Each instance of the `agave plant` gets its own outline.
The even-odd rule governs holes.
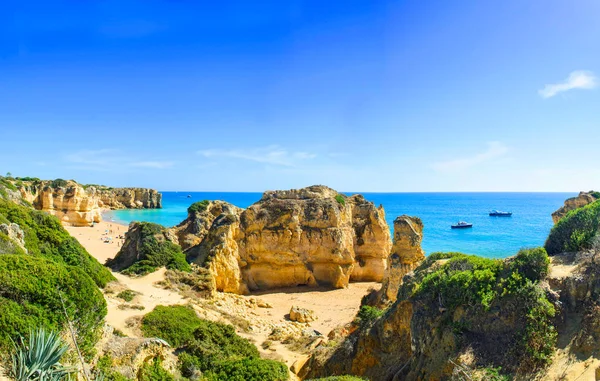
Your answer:
[[[36,331],[30,331],[28,340],[21,339],[19,344],[14,344],[15,350],[12,356],[12,361],[11,376],[17,381],[56,381],[69,379],[67,378],[77,370],[75,368],[63,366],[60,362],[61,358],[69,348],[61,339],[57,332],[52,331],[48,332],[41,328]]]

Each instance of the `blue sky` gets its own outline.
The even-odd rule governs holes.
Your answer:
[[[325,184],[342,191],[571,191],[600,189],[600,82],[600,2],[595,0],[428,1],[165,1],[99,1],[7,2],[0,17],[0,173],[47,178],[72,178],[84,183],[100,183],[116,186],[146,186],[166,190],[262,191]]]

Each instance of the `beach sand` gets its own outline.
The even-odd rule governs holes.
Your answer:
[[[372,282],[352,283],[346,288],[336,290],[300,287],[276,289],[240,297],[246,299],[260,299],[270,304],[272,308],[254,308],[247,311],[252,324],[260,325],[260,321],[267,321],[268,325],[285,323],[292,305],[313,310],[318,319],[307,326],[326,336],[332,329],[348,323],[353,320],[359,308],[361,299],[370,288],[379,288],[380,284]],[[129,336],[139,336],[139,319],[158,305],[184,304],[189,301],[176,292],[155,286],[155,283],[164,279],[165,268],[142,277],[134,278],[112,272],[119,282],[108,285],[104,291],[108,306],[107,323]],[[104,220],[93,227],[64,227],[74,237],[101,263],[115,256],[120,248],[120,240],[115,237],[126,234],[127,226]],[[238,332],[243,336],[255,342],[261,353],[285,362],[289,367],[299,358],[305,356],[300,352],[295,352],[278,342],[267,351],[260,346],[269,336],[270,331],[263,323],[263,329],[257,326],[254,332]],[[221,316],[215,315],[213,310],[204,315],[201,310],[213,302],[196,300],[195,304],[203,316],[221,321],[227,312],[225,307]],[[115,296],[121,291],[127,289],[132,290],[139,294],[128,304]],[[219,293],[217,299],[230,302],[241,296]],[[102,242],[108,236],[112,237],[112,243]]]
[[[142,277],[133,278],[113,272],[119,283],[107,285],[105,292],[108,308],[106,320],[108,324],[130,336],[136,336],[140,334],[127,324],[130,319],[140,317],[149,312],[157,305],[168,305],[185,303],[183,297],[176,292],[155,286],[156,282],[163,280],[165,268]],[[100,263],[104,264],[106,260],[115,256],[120,248],[120,241],[117,236],[124,235],[129,227],[111,222],[103,221],[92,227],[65,227],[67,231],[81,243]],[[139,294],[130,302],[125,304],[122,299],[115,297],[119,292],[128,288]],[[104,243],[103,240],[107,237],[113,237],[112,243]],[[108,229],[109,233],[105,234]]]

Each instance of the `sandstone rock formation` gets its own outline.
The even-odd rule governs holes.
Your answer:
[[[239,254],[243,264],[243,275],[249,289],[264,289],[285,286],[301,285],[343,287],[350,281],[381,281],[386,265],[386,259],[391,246],[390,236],[383,209],[376,207],[359,195],[345,197],[329,187],[313,186],[297,190],[266,192],[260,201],[252,205],[240,215],[240,221]]]
[[[188,210],[188,217],[178,225],[170,230],[175,235],[174,242],[179,244],[184,251],[200,244],[207,236],[216,218],[222,215],[241,215],[242,209],[223,201],[204,201],[193,204]]]
[[[0,232],[8,237],[9,243],[18,247],[26,253],[27,253],[27,249],[25,247],[25,234],[18,224],[12,223],[8,224],[0,224]]]
[[[378,281],[382,279],[391,243],[383,208],[377,208],[361,196],[346,197],[331,189],[321,185],[297,190],[266,192],[260,200],[242,212],[229,207],[215,220],[207,236],[198,247],[197,263],[202,263],[208,259],[218,284],[216,289],[231,290],[257,290],[296,285],[343,287],[351,280]]]
[[[299,285],[337,287],[345,287],[349,281],[382,281],[391,245],[390,235],[383,208],[378,208],[359,195],[347,197],[325,186],[313,186],[297,190],[265,192],[261,200],[244,210],[222,201],[205,201],[193,204],[189,209],[188,218],[176,227],[171,228],[167,238],[180,245],[185,252],[188,260],[209,269],[217,290],[236,293]]]
[[[565,201],[563,206],[554,212],[552,214],[552,219],[555,224],[570,211],[580,208],[593,202],[600,199],[600,192],[596,192],[592,191],[588,192],[582,192],[576,197],[570,198]]]
[[[289,317],[290,320],[302,323],[308,323],[316,320],[316,315],[315,317],[314,311],[296,306],[292,306],[290,310]]]
[[[404,276],[415,269],[425,258],[425,254],[421,247],[423,226],[422,221],[417,217],[412,217],[404,215],[394,219],[394,237],[392,251],[388,259],[388,266],[385,273],[377,304],[385,304],[394,302]]]
[[[123,337],[114,335],[114,328],[105,325],[102,338],[97,345],[97,349],[101,354],[109,357],[113,361],[110,365],[110,369],[129,379],[136,379],[140,370],[145,364],[150,363],[153,359],[158,358],[162,360],[162,366],[173,373],[177,373],[177,358],[168,344],[164,340],[153,338],[139,338]]]
[[[93,223],[101,221],[101,214],[103,209],[143,208],[162,208],[161,201],[162,195],[153,189],[135,188],[110,188],[98,186],[84,186],[71,180],[37,181],[25,181],[16,180],[13,184],[18,187],[22,198],[32,204],[36,209],[44,211],[56,216],[64,224],[76,226],[89,226]]]

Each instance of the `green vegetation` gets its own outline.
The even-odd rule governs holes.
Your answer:
[[[96,379],[101,379],[102,376],[104,381],[131,381],[129,379],[113,369],[113,359],[108,355],[104,355],[98,359],[96,366]]]
[[[142,259],[121,272],[128,274],[137,274],[141,275],[156,271],[160,267],[164,266],[168,269],[172,269],[190,272],[191,268],[186,259],[181,247],[165,239],[162,235],[164,228],[160,225],[146,222],[142,222],[137,224],[140,231],[140,238],[137,244],[138,257]]]
[[[57,218],[46,213],[22,206],[6,200],[0,199],[0,222],[6,221],[18,224],[25,234],[24,240],[26,249],[30,255],[46,257],[58,263],[79,267],[94,280],[99,287],[103,287],[114,278],[108,269],[103,266],[86,251],[61,225]]]
[[[210,202],[209,200],[205,200],[197,202],[196,202],[191,205],[187,210],[189,215],[190,214],[202,212],[206,210]]]
[[[16,191],[17,189],[17,187],[11,181],[4,177],[0,177],[0,186],[3,186],[8,189],[12,191]]]
[[[52,188],[55,188],[64,187],[68,185],[68,183],[66,180],[58,178],[58,179],[53,180],[50,185],[51,185]]]
[[[266,380],[277,381],[283,381],[289,379],[287,367],[282,363],[277,361],[251,358],[252,359],[244,359],[236,361],[231,361],[219,363],[213,368],[204,373],[204,380],[209,381],[262,381]]]
[[[237,335],[232,326],[200,319],[190,307],[182,306],[157,306],[153,311],[145,316],[142,322],[142,330],[147,337],[159,337],[165,340],[180,350],[179,360],[183,376],[190,377],[198,372],[202,372],[205,380],[217,381],[234,380],[254,380],[275,381],[288,379],[287,369],[283,363],[260,359],[258,349],[247,340]]]
[[[151,312],[145,315],[142,321],[141,329],[145,337],[158,337],[166,341],[173,347],[182,347],[189,341],[192,336],[194,331],[202,324],[202,320],[199,319],[192,307],[180,305],[166,307],[159,305]]]
[[[25,182],[31,182],[38,183],[42,181],[39,178],[35,177],[18,177],[15,179]]]
[[[133,300],[137,293],[133,291],[128,289],[128,290],[121,291],[121,292],[117,294],[117,297],[127,302],[129,302]]]
[[[588,250],[593,248],[600,226],[600,201],[596,201],[583,207],[571,211],[556,223],[553,227],[545,243],[545,248],[548,254],[552,255],[564,252],[572,252]]]
[[[14,379],[18,381],[27,381],[31,380],[48,381],[58,381],[67,378],[70,374],[74,373],[76,369],[64,366],[60,364],[61,357],[68,351],[68,346],[62,342],[59,334],[53,331],[47,332],[43,329],[29,332],[28,340],[21,338],[21,342],[15,345],[14,352],[12,355],[12,365],[9,370],[9,375]]]
[[[343,206],[345,206],[345,199],[343,195],[339,194],[338,193],[335,197],[336,201]]]
[[[366,305],[362,305],[354,321],[359,324],[362,328],[370,326],[372,323],[384,314],[385,310],[370,306]]]
[[[429,256],[423,266],[431,265],[434,261],[442,259],[448,260],[432,272],[428,273],[414,287],[412,296],[418,300],[450,311],[450,315],[459,307],[466,309],[466,314],[472,316],[482,316],[493,308],[514,308],[513,312],[523,320],[524,329],[516,334],[520,339],[514,350],[521,359],[523,369],[532,370],[548,363],[556,342],[557,334],[552,322],[556,309],[548,300],[545,293],[537,284],[548,274],[549,260],[544,248],[522,249],[513,259],[505,261],[489,259],[457,253],[435,253]],[[453,323],[452,328],[456,333],[467,328],[461,320]]]
[[[144,364],[139,371],[138,376],[138,381],[175,381],[175,378],[164,369],[161,364],[161,360],[159,358],[155,358],[149,362],[144,363]]]
[[[78,343],[84,353],[91,354],[102,329],[102,321],[107,312],[104,298],[90,277],[79,268],[74,266],[67,266],[40,257],[7,254],[0,256],[0,323],[0,349],[10,347],[12,338],[18,337],[37,327],[49,330],[61,331],[65,326],[67,319],[63,311],[62,298],[66,312],[79,335]]]
[[[366,381],[366,379],[355,376],[347,375],[343,375],[341,376],[333,376],[315,379],[307,380],[308,381]]]

